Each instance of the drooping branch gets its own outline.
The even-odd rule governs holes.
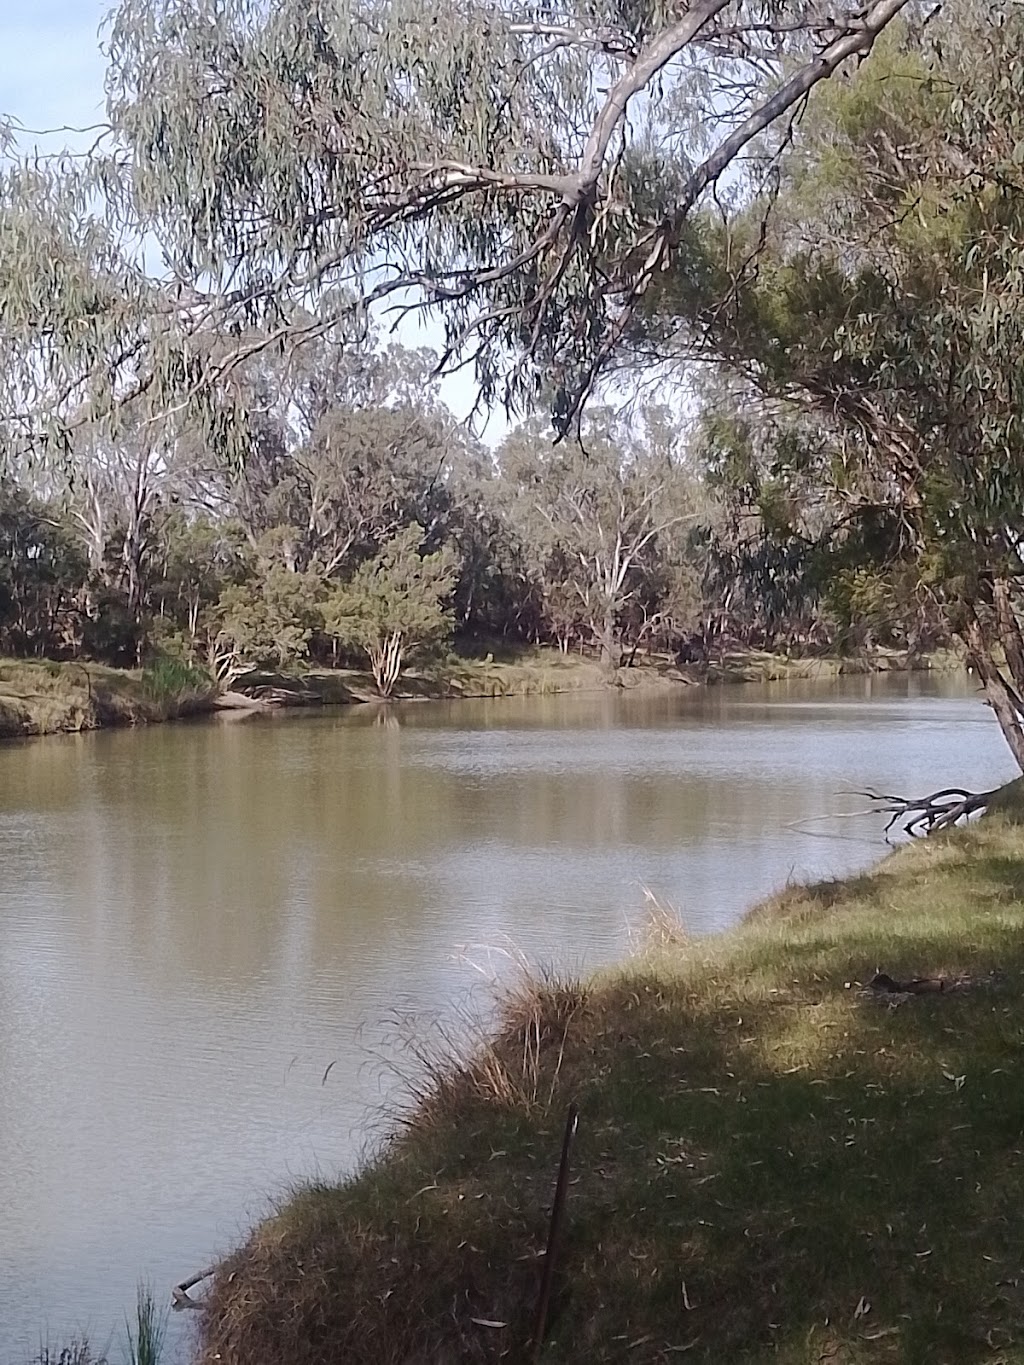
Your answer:
[[[705,190],[716,183],[749,143],[804,101],[816,85],[832,76],[842,64],[854,56],[865,57],[870,51],[879,33],[906,7],[910,0],[878,0],[849,19],[846,27],[733,130],[688,177],[671,212],[632,250],[633,259],[642,248],[642,262],[631,279],[618,281],[625,286],[619,314],[571,398],[560,422],[563,433],[576,420],[603,367],[612,359],[632,321],[637,307],[659,271],[666,268],[689,216]]]
[[[640,298],[675,249],[692,208],[760,134],[790,117],[811,90],[851,57],[861,57],[910,0],[846,1],[830,16],[776,17],[772,8],[739,0],[695,0],[667,21],[645,20],[630,32],[615,17],[569,6],[557,15],[466,0],[434,19],[412,0],[347,0],[334,24],[302,0],[263,9],[241,0],[121,0],[110,29],[107,139],[69,179],[59,161],[23,168],[0,180],[0,238],[8,245],[0,374],[0,415],[28,443],[132,404],[150,421],[195,419],[208,431],[226,418],[210,394],[231,393],[233,377],[263,346],[304,344],[372,309],[433,310],[445,323],[444,366],[474,365],[482,400],[521,410],[545,387],[557,389],[558,429],[568,431],[617,350]],[[46,249],[16,247],[26,204],[53,238]],[[714,149],[689,172],[696,145]],[[158,279],[146,265],[160,254],[166,270]],[[65,262],[55,289],[52,260]]]

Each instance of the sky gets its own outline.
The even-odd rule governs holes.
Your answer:
[[[105,62],[100,48],[99,27],[113,4],[110,0],[0,0],[0,117],[12,117],[25,129],[44,130],[60,127],[83,127],[102,119]],[[461,419],[468,413],[476,396],[471,374],[461,373],[442,380],[441,395]],[[409,322],[398,333],[405,345],[439,347],[442,339],[439,325]],[[483,435],[489,445],[497,442],[508,428],[503,412],[492,412]],[[25,136],[21,139],[23,150],[37,143],[51,150],[56,142]],[[87,136],[61,138],[75,148],[89,145]]]
[[[104,65],[97,38],[98,27],[109,6],[105,0],[31,0],[21,5],[12,0],[0,1],[0,113],[17,118],[23,125],[38,128],[94,122],[102,114]]]

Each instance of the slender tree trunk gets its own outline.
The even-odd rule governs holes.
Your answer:
[[[608,608],[605,612],[599,638],[601,667],[609,673],[613,673],[619,668],[621,660],[621,648],[616,626],[614,609]]]
[[[384,698],[389,698],[400,675],[404,652],[404,640],[401,632],[392,632],[379,642],[368,649],[372,672],[380,695]]]
[[[993,657],[991,643],[985,630],[974,611],[970,609],[967,623],[962,635],[968,649],[969,662],[977,672],[1005,739],[1020,769],[1024,774],[1024,731],[1021,724],[1021,702],[1015,691],[1008,684]]]
[[[995,578],[993,585],[993,599],[998,639],[1003,649],[1013,683],[1019,695],[1024,694],[1024,640],[1012,605],[1010,585],[1005,578]]]

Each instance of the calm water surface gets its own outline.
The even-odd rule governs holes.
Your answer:
[[[860,804],[838,792],[863,785],[918,792],[957,782],[982,787],[1014,773],[992,720],[964,679],[917,676],[770,687],[424,704],[384,716],[371,708],[43,740],[0,748],[0,1362],[22,1362],[46,1335],[55,1343],[83,1330],[120,1360],[119,1324],[143,1276],[161,1293],[232,1244],[272,1197],[303,1176],[349,1169],[380,1135],[391,1075],[382,1065],[397,1014],[451,1009],[478,976],[466,960],[500,968],[507,943],[536,959],[583,968],[620,955],[643,909],[642,883],[676,906],[691,929],[716,930],[787,879],[854,869],[881,853],[879,821],[812,821]],[[188,1316],[173,1321],[179,1354]]]

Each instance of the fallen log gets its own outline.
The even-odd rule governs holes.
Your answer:
[[[950,828],[974,815],[983,813],[1001,788],[979,793],[960,788],[946,788],[920,798],[909,798],[867,790],[854,793],[873,802],[871,813],[888,814],[890,818],[885,827],[885,834],[901,823],[903,832],[913,837],[927,836],[936,831]]]
[[[214,709],[227,710],[256,711],[267,711],[272,709],[270,703],[263,699],[234,691],[225,691],[217,695],[213,700]]]

